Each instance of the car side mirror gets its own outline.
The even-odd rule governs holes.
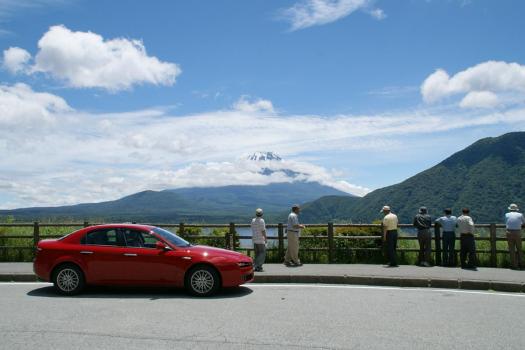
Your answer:
[[[172,249],[170,248],[164,243],[160,241],[157,241],[155,245],[156,249],[165,251],[170,250]]]

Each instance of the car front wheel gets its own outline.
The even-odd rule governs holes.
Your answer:
[[[220,286],[220,279],[218,273],[214,268],[207,266],[197,266],[190,271],[187,275],[185,283],[187,290],[192,294],[198,296],[208,296],[212,295],[217,292]]]
[[[54,272],[52,281],[57,292],[64,295],[74,295],[80,293],[83,289],[85,285],[84,275],[82,271],[77,266],[68,264],[58,267]]]

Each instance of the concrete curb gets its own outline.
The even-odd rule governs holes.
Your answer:
[[[443,289],[487,290],[491,290],[500,292],[525,293],[525,283],[477,280],[445,279],[419,278],[386,277],[382,276],[365,276],[335,275],[331,276],[327,275],[262,275],[256,274],[253,283],[281,283],[285,284],[289,283],[306,284],[334,284],[357,285],[387,286],[396,287],[410,287],[414,288],[427,287]],[[10,273],[8,274],[0,274],[0,282],[37,282],[38,280],[35,274],[21,273]]]
[[[473,280],[449,279],[415,278],[389,277],[379,276],[327,276],[305,275],[256,275],[253,283],[271,283],[328,284],[365,285],[380,286],[403,287],[410,287],[414,288],[427,287],[443,289],[487,290],[490,290],[502,292],[525,293],[525,284],[517,282],[503,282],[495,281]]]

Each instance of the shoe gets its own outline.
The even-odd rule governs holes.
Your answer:
[[[395,264],[389,264],[388,267],[399,267],[399,265]]]
[[[304,265],[300,262],[299,263],[295,263],[295,266],[299,267]]]
[[[289,262],[284,262],[284,265],[288,267],[292,267],[295,265],[293,263]]]

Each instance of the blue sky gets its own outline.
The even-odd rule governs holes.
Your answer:
[[[257,151],[274,151],[316,180],[359,194],[403,180],[437,163],[480,138],[525,128],[525,49],[523,45],[525,4],[521,1],[311,0],[279,1],[71,1],[50,0],[24,1],[0,1],[0,44],[4,53],[0,81],[0,105],[6,112],[0,124],[9,134],[0,136],[0,207],[61,204],[111,199],[144,189],[267,182],[238,157]],[[34,141],[30,134],[44,131],[47,136]]]

